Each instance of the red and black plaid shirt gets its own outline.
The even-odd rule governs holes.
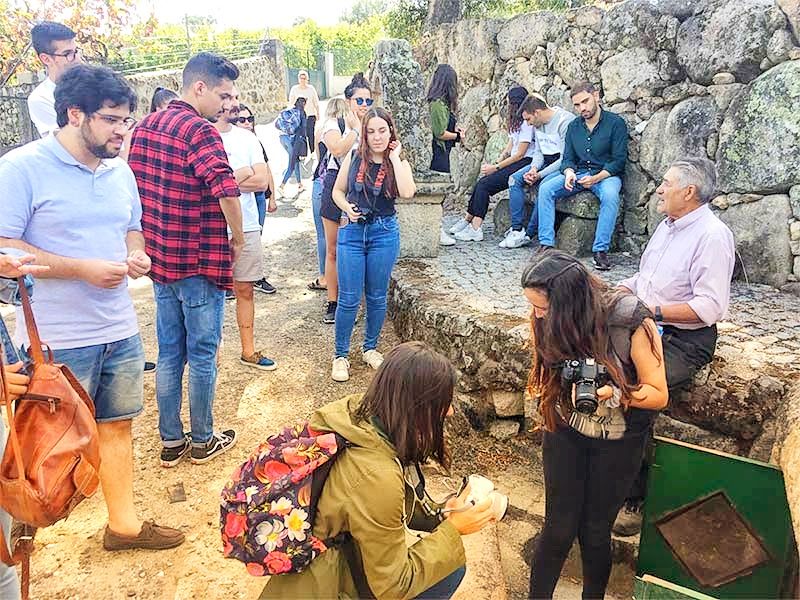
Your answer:
[[[189,104],[175,100],[164,111],[149,114],[138,124],[133,133],[128,162],[136,177],[142,204],[142,230],[152,262],[151,278],[156,282],[166,284],[197,275],[204,275],[222,289],[232,289],[231,255],[226,221],[219,204],[219,198],[238,197],[240,193],[218,131]]]

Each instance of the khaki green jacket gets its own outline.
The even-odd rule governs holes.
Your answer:
[[[409,548],[406,542],[406,525],[411,519],[408,508],[413,505],[413,492],[407,489],[393,446],[381,436],[373,425],[365,422],[353,423],[350,415],[360,400],[360,396],[351,396],[327,405],[314,413],[310,424],[317,430],[337,432],[353,444],[335,462],[323,489],[313,527],[314,536],[325,539],[341,532],[350,532],[360,555],[369,587],[377,599],[403,599],[415,597],[465,564],[465,555],[459,532],[446,520],[432,533]],[[271,577],[261,595],[261,599],[285,599],[289,600],[354,598],[358,596],[345,556],[337,547],[318,556],[304,572],[297,574],[285,574]]]

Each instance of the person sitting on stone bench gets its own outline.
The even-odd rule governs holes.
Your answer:
[[[616,221],[620,202],[621,178],[627,157],[628,136],[625,121],[619,116],[601,108],[598,91],[592,83],[582,82],[571,86],[571,97],[574,107],[582,118],[571,121],[567,131],[561,168],[562,175],[552,177],[540,185],[536,201],[539,223],[539,241],[542,247],[555,247],[555,209],[556,201],[589,189],[600,200],[600,210],[592,250],[595,267],[599,270],[610,270],[610,263],[607,255]]]
[[[732,231],[712,212],[709,204],[715,192],[716,177],[714,164],[706,158],[689,158],[671,163],[657,191],[659,198],[659,211],[667,216],[658,226],[641,256],[639,272],[619,283],[620,288],[635,294],[648,306],[663,329],[662,338],[667,383],[670,395],[686,387],[701,368],[711,362],[715,350],[717,335],[716,323],[726,315],[730,298],[730,284],[735,262],[735,246]],[[641,507],[644,499],[647,469],[645,464],[616,520],[613,531],[621,535],[633,535],[641,529]]]
[[[520,107],[528,94],[526,89],[517,85],[508,91],[508,133],[510,137],[508,145],[495,164],[484,164],[481,168],[481,176],[476,183],[464,218],[459,220],[449,231],[459,241],[483,241],[482,224],[488,211],[491,196],[508,188],[510,176],[531,163],[535,150],[533,127],[524,122],[519,112]]]
[[[535,205],[532,210],[527,228],[523,224],[526,199],[525,185],[531,186],[548,178],[559,174],[568,126],[575,118],[574,114],[560,107],[550,107],[540,95],[529,94],[523,103],[520,110],[521,116],[526,123],[533,126],[536,145],[536,153],[529,167],[524,167],[509,177],[509,206],[511,218],[511,227],[498,245],[503,248],[516,248],[526,245],[538,234],[538,220]]]

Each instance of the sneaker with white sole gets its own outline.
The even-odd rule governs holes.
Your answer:
[[[509,236],[513,231],[513,229],[512,228],[508,228],[503,234],[503,239],[499,242],[498,246],[502,248],[506,248],[507,240]]]
[[[471,223],[463,219],[458,219],[456,223],[447,230],[447,233],[453,235],[457,233],[467,227]]]
[[[344,357],[338,357],[333,360],[332,367],[331,376],[334,381],[341,382],[348,381],[350,377],[349,373],[350,363],[348,359]]]
[[[509,249],[522,247],[530,243],[530,238],[526,234],[524,230],[517,231],[513,231],[508,235],[504,241],[505,245],[501,246]]]
[[[230,429],[217,433],[213,434],[211,439],[205,444],[201,446],[192,446],[191,451],[191,462],[194,464],[204,464],[233,447],[236,443],[237,437],[235,430]]]
[[[449,236],[443,228],[442,228],[440,232],[440,239],[439,244],[442,246],[452,246],[456,244],[456,240]]]
[[[372,368],[376,370],[380,367],[384,360],[383,355],[378,351],[374,349],[363,351],[362,356],[364,362]]]
[[[484,237],[482,226],[475,230],[472,226],[468,226],[461,230],[455,234],[455,239],[462,241],[483,241]]]

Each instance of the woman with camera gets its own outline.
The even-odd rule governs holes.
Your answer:
[[[351,443],[332,466],[321,493],[313,526],[314,535],[324,540],[349,531],[350,540],[319,555],[303,573],[272,576],[261,594],[261,599],[330,598],[451,598],[465,574],[465,555],[460,536],[478,531],[495,518],[490,497],[470,507],[465,501],[470,492],[468,488],[444,505],[444,511],[424,493],[424,479],[419,479],[417,465],[431,458],[446,466],[450,458],[444,440],[445,417],[451,414],[456,372],[448,360],[421,342],[407,342],[390,350],[363,397],[350,396],[316,410],[309,424],[315,431],[334,431]],[[429,533],[409,536],[411,530],[424,530]]]
[[[539,251],[521,276],[524,293],[532,307],[531,332],[533,363],[529,381],[530,394],[539,399],[545,426],[542,450],[546,498],[545,523],[533,558],[529,598],[551,598],[564,563],[576,535],[579,541],[583,570],[583,598],[603,598],[611,569],[611,526],[640,467],[648,435],[658,411],[666,406],[668,397],[661,340],[651,313],[635,296],[609,287],[575,258],[558,250]]]
[[[376,370],[384,359],[377,349],[378,340],[386,314],[388,289],[391,272],[399,254],[400,235],[395,206],[396,198],[412,198],[416,191],[411,168],[407,160],[401,158],[401,143],[397,140],[395,124],[389,112],[382,108],[372,108],[363,116],[360,146],[343,159],[333,190],[333,200],[342,212],[337,245],[338,277],[338,301],[335,318],[335,355],[332,367],[332,380],[340,382],[349,380],[349,354],[351,337],[362,295],[366,297],[366,316],[365,337],[362,349],[362,360]]]

